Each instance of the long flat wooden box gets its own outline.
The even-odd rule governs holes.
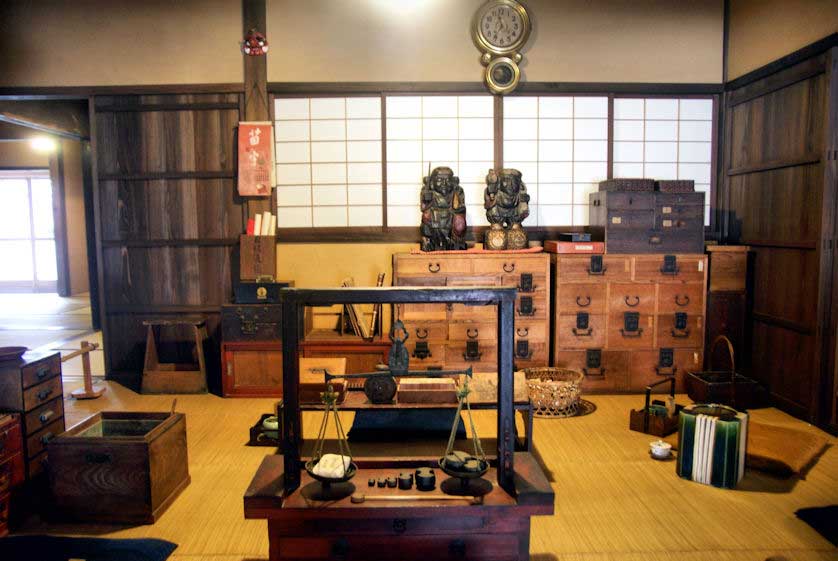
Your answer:
[[[106,523],[153,524],[189,483],[186,426],[185,415],[179,413],[113,412],[104,411],[90,417],[49,442],[49,480],[55,508],[54,515],[61,520]]]
[[[245,281],[254,281],[260,277],[266,276],[276,278],[276,236],[260,236],[240,235],[240,280]]]

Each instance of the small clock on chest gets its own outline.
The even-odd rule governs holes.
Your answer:
[[[520,71],[519,64],[523,58],[520,52],[529,37],[532,26],[529,14],[524,5],[515,0],[489,0],[476,12],[472,27],[472,33],[475,43],[482,52],[481,62],[485,67],[484,78],[489,90],[496,94],[504,94],[512,92],[517,86],[520,80]]]

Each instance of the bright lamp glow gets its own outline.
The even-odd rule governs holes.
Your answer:
[[[36,137],[31,140],[31,146],[35,151],[48,153],[55,151],[57,147],[56,142],[52,139],[48,137]]]

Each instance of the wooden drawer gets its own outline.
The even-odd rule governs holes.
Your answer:
[[[22,444],[21,427],[19,422],[13,422],[0,429],[0,462],[14,454],[22,450]]]
[[[42,429],[34,433],[27,436],[27,445],[26,452],[29,459],[33,458],[46,449],[47,443],[54,438],[64,432],[64,422],[63,418],[58,418]]]
[[[547,342],[533,342],[526,339],[516,339],[513,358],[516,370],[532,367],[543,367],[549,365],[549,350]],[[521,341],[526,341],[527,353],[523,355],[523,349],[517,344]]]
[[[282,396],[282,354],[280,342],[224,342],[221,349],[224,362],[224,375],[222,381],[222,388],[224,397],[253,397]]]
[[[676,392],[684,392],[684,379],[687,371],[700,371],[703,357],[701,350],[697,348],[688,350],[673,350],[673,356],[672,367],[661,366],[661,354],[660,350],[637,351],[631,355],[630,375],[630,388],[634,391],[644,391],[646,386],[659,380],[666,376],[676,375]],[[663,393],[669,390],[665,384],[658,387],[657,391]]]
[[[38,476],[45,471],[48,465],[48,459],[47,452],[45,450],[36,457],[27,461],[27,475],[28,479],[32,479]]]
[[[691,314],[703,314],[704,308],[704,292],[702,284],[664,283],[659,285],[658,290],[658,314],[681,312],[685,312]]]
[[[480,320],[493,321],[497,316],[495,305],[477,305],[451,304],[451,311],[450,320]],[[462,277],[452,277],[447,279],[447,286],[454,287],[493,286],[498,286],[500,281],[500,276],[482,276]]]
[[[527,294],[545,292],[549,289],[548,276],[545,267],[541,267],[538,272],[529,273],[525,271],[524,274],[531,274],[531,285],[526,287],[522,286],[521,274],[505,274],[501,276],[501,286],[513,286],[518,289],[519,294]]]
[[[53,377],[61,375],[61,362],[59,356],[55,356],[33,364],[29,365],[21,369],[23,387],[27,388]]]
[[[602,255],[603,270],[601,274],[591,272],[591,256],[562,256],[556,258],[556,274],[557,282],[581,282],[602,283],[614,280],[631,280],[631,259],[627,257],[614,255]]]
[[[448,536],[410,535],[373,536],[347,531],[346,536],[324,537],[284,537],[278,539],[278,548],[284,560],[325,559],[338,559],[342,561],[372,561],[397,559],[405,561],[422,561],[452,559],[491,561],[503,561],[518,560],[519,542],[516,534],[482,534],[465,532]],[[411,521],[406,519],[405,525],[409,525]]]
[[[0,463],[0,495],[5,493],[23,483],[25,478],[23,452],[18,452]]]
[[[497,341],[497,322],[454,322],[449,325],[449,340],[452,342],[463,342],[469,340],[492,341]]]
[[[632,283],[611,283],[609,289],[609,313],[638,312],[643,315],[648,314],[655,314],[656,287],[652,284]]]
[[[57,397],[62,397],[62,389],[61,378],[60,377],[54,377],[42,383],[25,390],[23,398],[25,411],[29,411]]]
[[[445,304],[399,304],[396,307],[397,318],[405,322],[446,321],[448,310]],[[412,286],[431,287],[436,286],[440,287],[445,286],[447,280],[445,276],[427,277],[403,277],[400,275],[396,282],[396,286]]]
[[[639,281],[668,282],[703,282],[706,269],[706,257],[702,255],[676,255],[676,263],[677,267],[675,273],[666,273],[662,272],[664,265],[664,255],[635,256],[634,273],[634,280]]]
[[[31,411],[25,415],[24,426],[25,424],[25,433],[28,435],[33,433],[49,424],[51,422],[63,416],[63,397],[59,397]]]
[[[567,283],[558,285],[556,300],[556,309],[558,313],[566,313],[587,312],[591,314],[602,314],[606,313],[606,285],[602,283]]]
[[[555,352],[554,361],[554,366],[574,369],[582,371],[585,375],[582,385],[583,392],[612,392],[627,391],[629,384],[630,353],[621,351],[599,351],[600,368],[588,368],[588,351],[571,351],[561,350]]]
[[[421,370],[430,367],[444,366],[446,359],[446,341],[431,341],[427,342],[427,346],[430,353],[428,356],[420,355],[416,354],[417,341],[409,338],[405,345],[410,355],[410,366],[411,370]]]
[[[275,341],[281,339],[281,305],[277,304],[266,305],[254,304],[241,304],[237,305],[222,305],[221,327],[222,338],[225,342],[244,341]]]
[[[515,337],[518,338],[527,339],[533,342],[548,341],[548,326],[545,321],[533,320],[524,320],[520,318],[516,318],[515,323]]]
[[[515,308],[515,316],[516,320],[520,318],[523,319],[546,319],[549,315],[547,293],[534,293],[532,294],[519,294],[516,299]],[[524,304],[529,302],[529,310],[527,310]]]
[[[549,256],[544,256],[540,258],[527,258],[513,255],[501,257],[487,257],[473,260],[473,274],[478,275],[485,274],[501,276],[508,275],[519,275],[522,273],[539,274],[544,275],[549,264]]]
[[[638,329],[635,331],[625,330],[625,324],[624,313],[618,313],[608,315],[608,327],[607,344],[609,349],[627,349],[652,348],[655,332],[654,315],[648,314],[639,314]]]
[[[0,537],[5,537],[8,533],[9,509],[10,499],[10,495],[6,494],[7,495],[0,495]]]
[[[704,341],[703,316],[699,315],[686,314],[686,329],[676,329],[676,316],[673,312],[672,314],[662,314],[657,317],[657,347],[672,347],[679,348],[690,347],[701,347]]]
[[[291,538],[305,536],[328,537],[336,537],[357,535],[391,537],[397,534],[404,536],[418,535],[425,536],[431,534],[456,536],[466,532],[473,532],[481,534],[491,533],[505,529],[509,530],[520,525],[517,519],[508,520],[504,517],[493,517],[463,516],[457,518],[457,524],[449,524],[442,518],[430,516],[405,518],[403,514],[390,517],[359,516],[352,518],[317,518],[291,517],[267,521],[271,535]],[[391,494],[372,490],[367,494]]]
[[[433,275],[442,277],[453,274],[468,274],[472,272],[472,262],[470,259],[453,256],[396,256],[394,263],[394,267],[401,279],[405,275]]]
[[[410,340],[417,341],[445,341],[448,337],[448,324],[444,322],[403,322]]]
[[[578,327],[579,321],[577,314],[561,314],[556,324],[556,334],[557,348],[566,349],[576,349],[599,348],[604,347],[606,342],[606,316],[602,314],[587,316],[588,327]]]
[[[629,233],[633,235],[641,235],[647,232],[653,228],[655,221],[654,211],[650,210],[611,210],[607,211],[606,238],[607,245],[612,234]]]
[[[480,358],[475,360],[465,359],[466,347],[466,342],[449,342],[446,347],[445,354],[445,362],[448,367],[454,369],[463,369],[471,366],[475,371],[482,372],[497,370],[497,345],[496,341],[486,341],[482,342],[478,341],[478,346]]]

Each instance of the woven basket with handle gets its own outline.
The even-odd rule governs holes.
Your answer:
[[[552,367],[524,368],[530,401],[532,402],[534,415],[538,417],[550,417],[554,418],[569,417],[576,415],[578,411],[581,393],[581,384],[585,375],[580,371],[564,368]]]

